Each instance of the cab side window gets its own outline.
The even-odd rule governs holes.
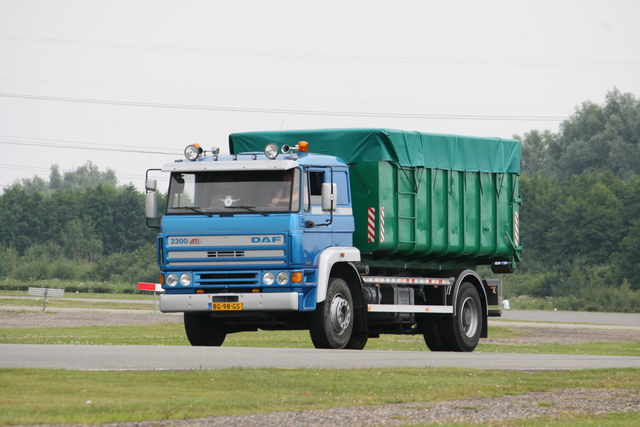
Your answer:
[[[308,211],[311,205],[321,205],[321,198],[322,184],[325,182],[324,177],[324,171],[309,171],[307,175],[307,185],[305,197],[305,210]]]
[[[333,177],[334,181],[337,185],[338,189],[338,197],[337,202],[338,206],[343,205],[348,205],[350,202],[350,193],[348,183],[348,178],[346,172],[335,172]]]

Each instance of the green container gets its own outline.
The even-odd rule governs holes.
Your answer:
[[[354,245],[362,251],[364,261],[375,262],[376,266],[443,269],[462,268],[499,261],[513,261],[519,259],[522,248],[519,243],[517,221],[519,204],[518,175],[480,172],[469,172],[413,167],[405,167],[387,162],[369,162],[352,165],[351,181],[355,224]]]
[[[441,269],[464,268],[501,261],[519,261],[522,248],[519,239],[518,219],[520,202],[518,181],[520,170],[521,145],[517,140],[434,134],[386,129],[329,129],[274,132],[253,132],[230,135],[229,145],[231,153],[261,151],[270,142],[294,147],[299,141],[308,141],[310,152],[339,157],[349,164],[355,226],[354,245],[361,250],[364,262],[378,266]]]

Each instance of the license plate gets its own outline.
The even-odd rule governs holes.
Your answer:
[[[239,311],[243,309],[243,303],[237,302],[220,302],[218,303],[209,303],[208,306],[209,310],[216,311]]]

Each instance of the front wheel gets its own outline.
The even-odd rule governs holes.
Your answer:
[[[362,350],[366,346],[368,339],[368,334],[364,333],[358,334],[352,333],[350,340],[344,348],[347,349],[358,350]]]
[[[449,351],[470,352],[474,350],[478,344],[482,328],[482,306],[479,295],[475,287],[470,282],[465,282],[459,287],[456,303],[456,316],[449,318],[442,318],[444,337],[448,345]]]
[[[190,312],[184,312],[184,325],[188,340],[192,346],[222,346],[227,334],[225,324],[205,314]]]
[[[339,278],[330,278],[325,301],[318,304],[315,311],[311,313],[310,326],[310,333],[313,344],[317,348],[343,349],[350,343],[353,327],[353,305],[351,293],[348,286],[345,281]],[[352,341],[352,345],[364,346],[366,341],[357,343]]]

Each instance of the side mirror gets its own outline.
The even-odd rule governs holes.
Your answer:
[[[155,192],[149,192],[145,194],[145,211],[147,219],[157,219],[157,200]]]
[[[333,183],[323,183],[321,191],[322,207],[322,211],[335,211],[337,208],[337,184]]]
[[[145,195],[145,213],[147,219],[157,219],[157,193],[156,195],[157,181],[155,180],[147,180],[145,183],[146,194]]]
[[[145,185],[145,187],[146,191],[151,192],[153,192],[157,190],[157,180],[146,180]]]

